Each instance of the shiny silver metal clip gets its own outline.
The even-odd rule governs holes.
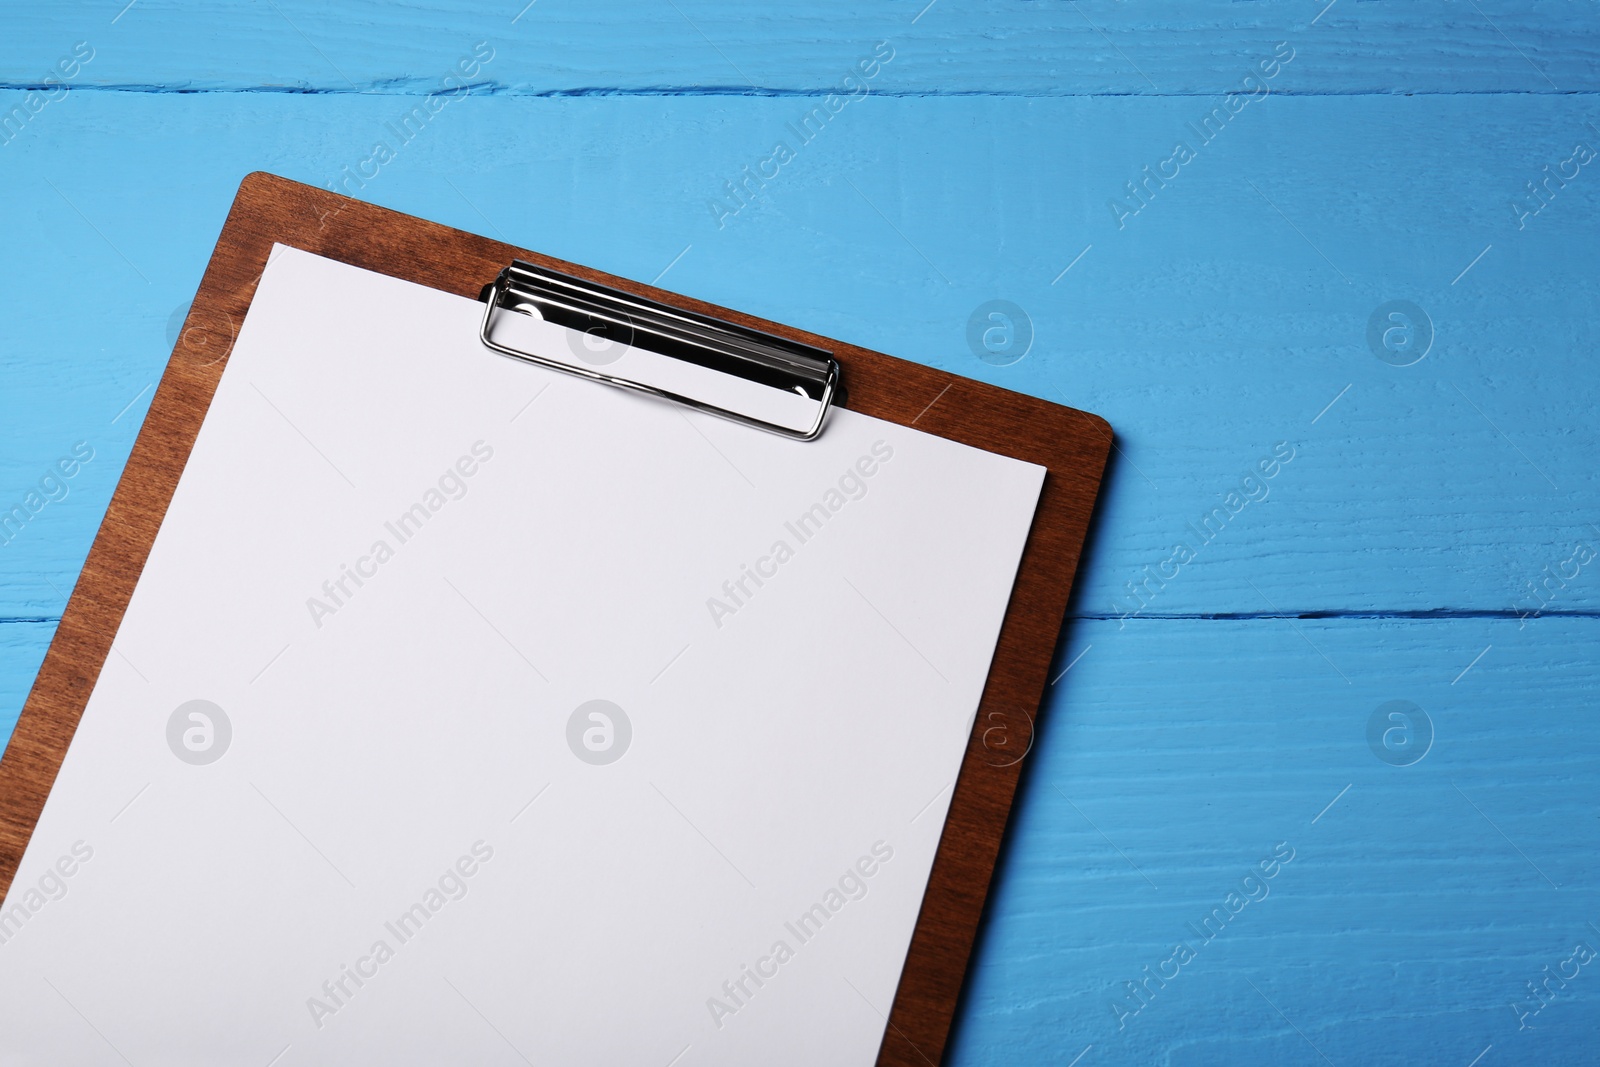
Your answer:
[[[516,260],[484,288],[480,298],[486,305],[479,336],[485,346],[504,355],[621,388],[646,393],[740,423],[804,441],[818,437],[840,384],[840,364],[829,352]],[[802,427],[789,426],[598,369],[554,360],[496,342],[490,335],[495,311],[512,311],[531,315],[584,334],[683,361],[803,397],[816,404],[815,417]]]

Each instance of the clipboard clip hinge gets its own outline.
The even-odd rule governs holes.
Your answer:
[[[825,350],[656,301],[518,260],[503,269],[479,296],[485,305],[479,336],[485,346],[504,355],[613,386],[651,395],[750,426],[806,442],[820,436],[829,409],[841,389],[840,363]],[[814,417],[803,427],[790,426],[590,366],[556,360],[497,342],[490,336],[495,311],[512,311],[528,314],[603,341],[632,347],[683,361],[806,398],[817,406]]]

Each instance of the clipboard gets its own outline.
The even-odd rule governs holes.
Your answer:
[[[594,322],[675,323],[681,350],[713,351],[716,367],[756,366],[756,373],[796,375],[796,391],[817,404],[815,424],[788,433],[797,449],[822,430],[829,406],[838,406],[1045,467],[1047,472],[881,1045],[878,1064],[917,1064],[941,1060],[1054,651],[1112,437],[1108,424],[1096,416],[742,314],[274,176],[257,172],[244,179],[115,494],[0,766],[0,893],[8,890],[112,643],[228,359],[207,339],[231,337],[247,311],[275,243],[485,303],[484,334],[495,309],[569,285],[567,312]],[[733,411],[713,411],[737,421],[760,423]]]

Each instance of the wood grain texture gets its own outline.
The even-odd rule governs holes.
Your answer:
[[[1600,31],[1588,5],[1567,0],[1470,4],[1439,0],[1398,3],[1339,0],[1191,0],[1181,5],[1102,0],[1067,3],[1006,0],[899,0],[869,4],[840,0],[759,9],[733,0],[628,0],[600,5],[568,0],[509,0],[491,5],[463,0],[414,2],[286,0],[257,4],[142,0],[113,24],[119,5],[72,0],[7,13],[8,36],[0,45],[0,82],[34,85],[81,39],[97,51],[75,82],[82,86],[332,92],[426,92],[437,89],[475,42],[492,42],[496,58],[470,79],[490,91],[516,93],[825,93],[835,90],[878,40],[893,42],[896,57],[871,84],[876,92],[920,95],[1214,94],[1230,90],[1277,41],[1291,41],[1316,58],[1285,76],[1285,91],[1315,93],[1501,92],[1554,93],[1595,90],[1600,75]]]
[[[1511,203],[1582,140],[1596,147],[1594,5],[1583,1],[1202,0],[1198,3],[937,0],[875,5],[723,6],[677,1],[705,38],[667,5],[540,0],[520,21],[478,5],[277,2],[306,38],[268,7],[141,1],[125,15],[77,2],[7,12],[0,42],[4,78],[37,79],[78,39],[100,49],[83,75],[122,90],[71,92],[0,150],[0,240],[31,268],[0,297],[0,507],[15,500],[75,440],[100,449],[83,482],[0,551],[0,620],[0,646],[0,721],[18,707],[99,520],[168,352],[168,317],[191,298],[240,175],[262,166],[319,185],[355,165],[475,39],[496,42],[483,87],[449,108],[360,194],[388,206],[634,277],[662,286],[1106,416],[1119,431],[1057,678],[1020,794],[949,1064],[1325,1063],[1296,1027],[1337,1063],[1472,1063],[1590,1063],[1600,987],[1587,969],[1522,1032],[1508,1004],[1587,933],[1600,876],[1593,832],[1600,571],[1585,567],[1537,618],[1518,620],[1528,585],[1600,535],[1596,422],[1600,187],[1587,167],[1520,229]],[[1311,849],[1123,1033],[1107,1005],[1273,843]],[[880,38],[898,50],[872,86],[720,229],[706,206]],[[1298,50],[1276,81],[1120,230],[1106,207],[1278,39]],[[1297,443],[1298,457],[1138,617],[1116,622],[1117,602],[1276,440]],[[1381,700],[1411,698],[1434,714],[1439,747],[1416,767],[1389,768],[1364,747],[1365,721]],[[1381,364],[1364,340],[1368,315],[1389,299],[1412,299],[1434,318],[1435,348],[1414,367]],[[997,297],[1023,305],[1037,335],[1028,357],[1003,368],[977,361],[963,336],[972,308]],[[1562,888],[1552,890],[1437,774],[1442,770]],[[1278,817],[1304,822],[1347,782],[1353,789],[1303,837]],[[1106,838],[1152,875],[1153,890]]]
[[[111,504],[0,765],[0,896],[8,889],[129,601],[226,363],[226,354],[185,342],[194,330],[214,335],[243,320],[274,241],[472,299],[512,259],[522,259],[830,350],[840,362],[851,409],[1044,466],[1048,471],[1022,559],[893,1006],[878,1062],[900,1066],[942,1056],[1022,762],[1010,754],[1026,751],[1112,438],[1104,419],[724,309],[262,173],[245,178]]]
[[[1082,1063],[1216,1063],[1468,1064],[1492,1043],[1486,1063],[1589,1064],[1600,1030],[1600,984],[1578,979],[1558,988],[1523,1030],[1513,1009],[1581,941],[1600,949],[1595,908],[1600,832],[1593,785],[1600,749],[1593,694],[1600,683],[1600,619],[1538,619],[1521,632],[1496,620],[1178,620],[1076,623],[1069,640],[1078,665],[1054,688],[1017,802],[1013,846],[1001,871],[951,1063],[1067,1063],[1092,1044]],[[1393,766],[1376,758],[1367,741],[1368,720],[1380,705],[1396,698],[1417,703],[1432,721],[1433,747],[1412,766]],[[1280,841],[1296,854],[1209,942],[1192,931]],[[1183,939],[1197,951],[1173,978],[1148,983],[1142,1009],[1123,983],[1143,984]],[[1451,684],[1479,651],[1493,649]]]
[[[1532,607],[1526,587],[1594,531],[1600,497],[1593,361],[1600,294],[1600,182],[1587,168],[1519,230],[1510,199],[1588,127],[1585,98],[1466,96],[1340,98],[1258,101],[1119,231],[1105,204],[1195,118],[1191,100],[869,100],[846,112],[722,229],[706,204],[804,110],[795,101],[727,99],[460,100],[358,191],[366,198],[635,278],[656,278],[688,294],[1107,416],[1121,431],[1094,561],[1082,583],[1077,613],[1101,617],[1129,610],[1128,591],[1281,440],[1298,446],[1297,458],[1151,601],[1147,614],[1505,612]],[[0,346],[0,420],[17,444],[0,452],[0,508],[16,502],[66,447],[85,439],[100,451],[72,496],[43,510],[0,554],[0,617],[56,616],[81,558],[169,346],[168,320],[190,298],[238,175],[263,162],[318,184],[360,160],[400,112],[394,98],[103,94],[53,105],[1,153],[17,207],[0,218],[7,246],[32,249],[39,278],[74,277],[97,295],[89,316],[71,285],[0,286],[9,343]],[[1375,359],[1364,337],[1371,312],[1386,299],[1412,299],[1434,319],[1434,350],[1416,366],[1397,368]],[[1034,323],[1034,347],[1019,363],[995,368],[973,356],[964,333],[972,310],[994,297],[1021,304]],[[1600,609],[1600,580],[1563,589],[1550,610]]]

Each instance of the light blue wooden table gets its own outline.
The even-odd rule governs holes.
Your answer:
[[[254,168],[348,189],[378,203],[1105,415],[1119,433],[1112,467],[949,1059],[954,1064],[1582,1064],[1599,1058],[1600,946],[1600,435],[1594,421],[1600,281],[1600,11],[1588,0],[1187,0],[825,2],[774,7],[719,0],[456,2],[73,0],[0,13],[0,239],[11,263],[0,292],[0,515],[22,507],[0,540],[0,737],[15,720],[93,538],[239,179]],[[991,299],[1022,309],[986,348],[969,345],[968,317]],[[405,124],[426,93],[465,86],[442,110]],[[74,448],[93,456],[60,482],[46,476]]]

